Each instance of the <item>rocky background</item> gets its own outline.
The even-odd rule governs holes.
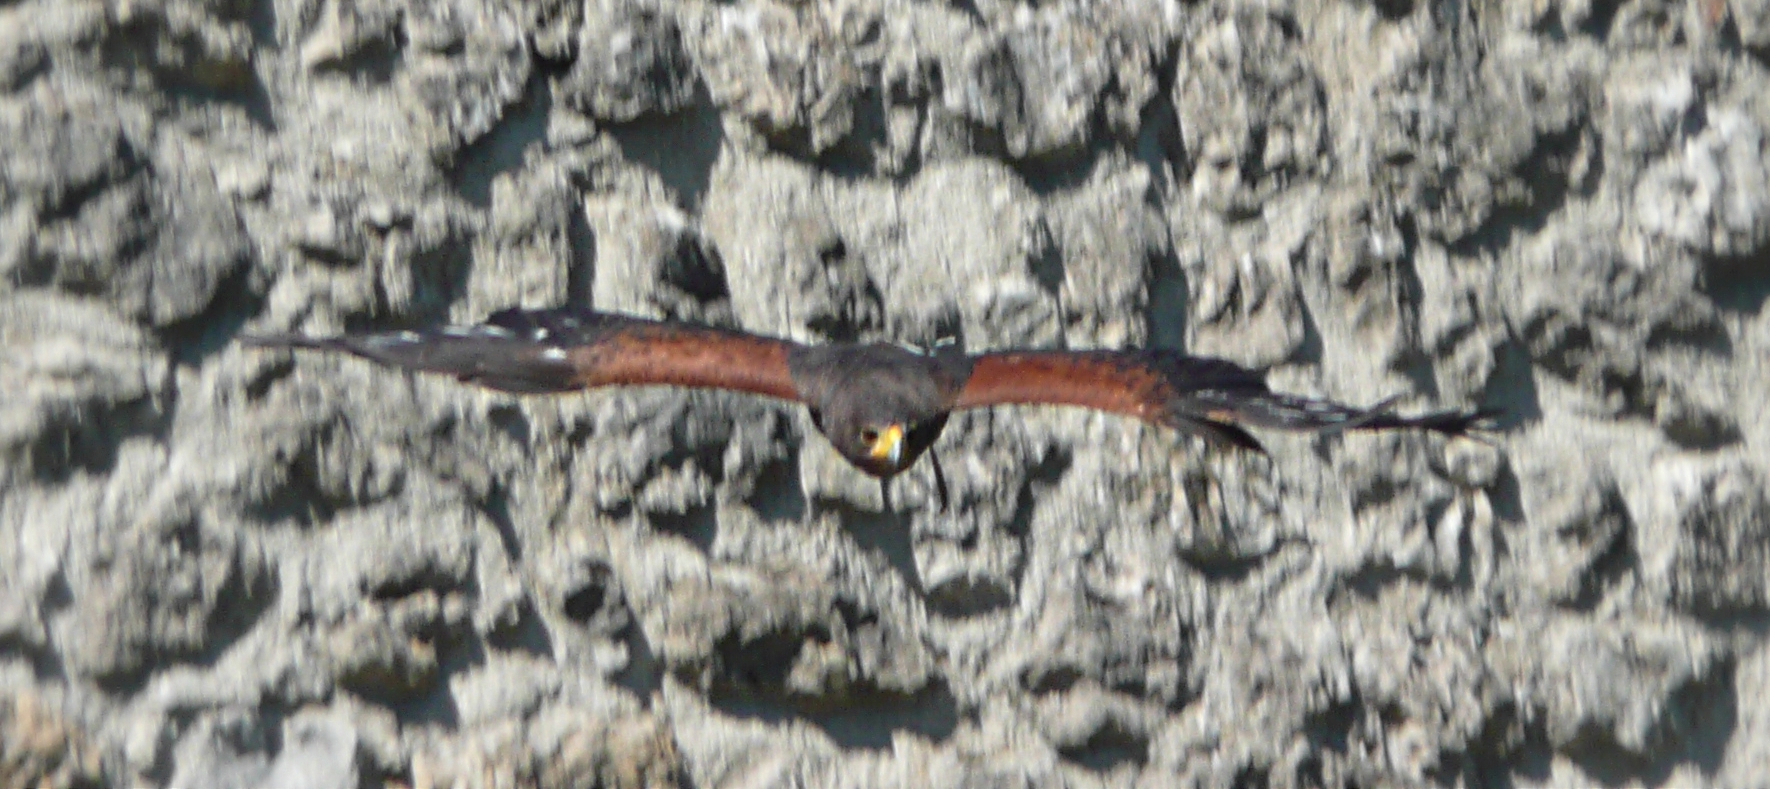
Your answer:
[[[1770,774],[1770,311],[1770,3],[1765,0],[1371,0],[1072,2],[856,0],[10,0],[0,12],[0,787],[324,787],[1767,786]],[[895,483],[892,506],[830,450],[799,409],[744,396],[648,389],[522,400],[334,358],[241,350],[239,331],[409,327],[571,302],[819,340],[958,338],[967,348],[1164,346],[1269,367],[1275,385],[1361,404],[1408,392],[1407,409],[1496,405],[1508,412],[1490,443],[1410,434],[1267,438],[1271,459],[1207,450],[1185,437],[1092,413],[1028,407],[962,415],[939,443],[955,501],[940,512],[925,463]]]

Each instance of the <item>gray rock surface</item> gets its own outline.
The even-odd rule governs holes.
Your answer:
[[[17,0],[0,15],[0,787],[713,787],[1764,786],[1770,771],[1770,309],[1770,4],[1757,0],[1538,3],[786,0]],[[740,326],[810,340],[958,338],[967,348],[1161,346],[1224,356],[1269,370],[1274,385],[1358,403],[1413,392],[1409,407],[1495,405],[1508,413],[1491,443],[1420,435],[1269,436],[1270,459],[1204,449],[1190,439],[1103,415],[1032,407],[957,415],[939,445],[954,504],[939,509],[926,464],[894,482],[893,502],[835,456],[798,409],[735,395],[648,389],[522,400],[334,358],[243,351],[239,331],[410,326],[567,302]]]

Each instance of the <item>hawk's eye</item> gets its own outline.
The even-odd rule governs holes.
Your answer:
[[[869,445],[875,444],[879,438],[880,434],[876,429],[870,427],[862,429],[861,434],[862,441]]]

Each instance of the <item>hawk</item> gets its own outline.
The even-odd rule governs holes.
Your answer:
[[[1488,411],[1444,411],[1404,417],[1387,410],[1393,399],[1367,409],[1270,390],[1260,374],[1227,360],[1154,349],[1098,350],[1006,350],[967,355],[950,346],[925,352],[887,343],[807,345],[784,339],[693,323],[656,320],[570,307],[541,310],[503,309],[479,325],[356,334],[323,338],[295,334],[247,335],[240,340],[249,346],[344,351],[388,366],[453,376],[464,382],[517,394],[553,393],[610,386],[654,385],[732,390],[804,404],[813,423],[845,460],[883,482],[913,466],[936,442],[953,411],[1009,404],[1044,404],[1094,409],[1201,436],[1208,441],[1264,452],[1246,426],[1316,432],[1413,428],[1459,435],[1494,414]],[[935,459],[935,474],[944,498],[944,480]]]

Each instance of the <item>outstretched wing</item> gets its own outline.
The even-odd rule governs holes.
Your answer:
[[[788,400],[799,399],[786,364],[789,341],[694,324],[667,322],[571,308],[544,310],[506,310],[493,314],[481,325],[317,338],[291,334],[242,336],[240,342],[257,347],[318,349],[351,353],[392,367],[456,376],[461,381],[514,393],[549,393],[613,385],[664,385],[735,390]]]
[[[987,353],[975,357],[970,376],[951,404],[954,410],[1004,404],[1060,404],[1095,409],[1201,435],[1208,439],[1263,452],[1261,445],[1243,426],[1322,432],[1355,429],[1417,428],[1459,434],[1492,414],[1485,412],[1438,412],[1409,418],[1388,412],[1392,399],[1366,410],[1330,401],[1270,391],[1261,375],[1229,361],[1158,350],[1119,351],[1022,351]]]

